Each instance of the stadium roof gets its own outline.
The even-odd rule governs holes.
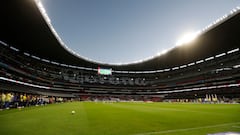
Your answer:
[[[108,68],[112,68],[113,70],[132,71],[143,71],[164,69],[179,66],[200,60],[240,47],[240,42],[239,38],[240,32],[240,15],[239,11],[234,12],[223,19],[225,21],[219,21],[211,27],[207,29],[193,42],[183,46],[176,47],[161,55],[141,62],[124,65],[112,65],[103,63],[99,63],[82,58],[74,54],[65,47],[57,37],[55,33],[40,11],[34,0],[20,0],[18,1],[12,0],[1,1],[1,28],[0,41],[16,48],[23,52],[26,52],[35,56],[52,61],[65,64],[76,66],[92,68],[97,68],[98,66]]]

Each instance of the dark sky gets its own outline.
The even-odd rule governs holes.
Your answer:
[[[96,61],[107,63],[127,63],[146,59],[159,53],[176,45],[176,43],[184,34],[188,33],[197,32],[224,15],[229,14],[232,9],[240,5],[240,0],[41,0],[55,30],[67,46],[80,55]]]

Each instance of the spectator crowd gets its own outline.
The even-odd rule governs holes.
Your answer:
[[[8,109],[13,108],[21,108],[33,106],[43,105],[56,102],[61,102],[64,100],[61,98],[49,97],[38,95],[22,93],[10,92],[0,92],[0,110]]]

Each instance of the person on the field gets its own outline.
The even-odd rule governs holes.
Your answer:
[[[14,96],[13,99],[13,104],[15,108],[19,108],[18,107],[20,103],[20,98],[19,93],[16,93],[12,95]]]
[[[26,106],[30,107],[28,106],[30,106],[31,96],[28,94],[26,97]]]
[[[21,94],[20,94],[20,107],[24,106],[23,101],[24,103],[23,99],[23,95]]]
[[[8,93],[7,93],[5,101],[5,108],[8,109],[9,109],[9,106],[11,102],[12,96],[10,92]]]
[[[0,110],[4,109],[3,108],[3,107],[2,94],[1,92],[0,95]]]
[[[6,98],[6,94],[4,93],[2,93],[2,107],[4,110],[5,106]]]
[[[27,101],[27,95],[25,93],[23,96],[23,106],[26,107]]]

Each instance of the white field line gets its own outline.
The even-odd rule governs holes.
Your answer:
[[[167,133],[180,132],[192,130],[202,129],[207,128],[221,127],[226,126],[238,124],[240,124],[240,122],[236,122],[234,123],[220,124],[216,125],[206,126],[199,127],[191,128],[178,129],[172,130],[168,130],[156,132],[149,132],[143,133],[133,134],[136,135],[147,135],[162,134]]]

